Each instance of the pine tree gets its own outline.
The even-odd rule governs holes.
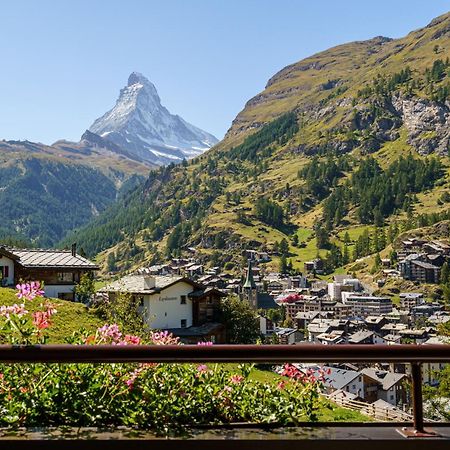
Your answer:
[[[283,254],[280,259],[279,270],[280,273],[285,274],[288,272],[288,268],[287,259],[285,255]]]

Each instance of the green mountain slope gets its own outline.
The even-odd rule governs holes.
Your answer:
[[[245,248],[268,250],[274,255],[269,268],[276,268],[280,262],[302,268],[303,262],[318,255],[327,259],[331,268],[335,269],[352,259],[378,251],[391,239],[402,230],[441,219],[437,212],[446,210],[446,199],[450,189],[448,174],[448,154],[450,138],[450,63],[450,13],[435,19],[429,26],[396,40],[381,38],[341,45],[284,68],[271,79],[263,92],[248,102],[244,110],[237,116],[224,140],[204,155],[181,166],[170,166],[153,172],[143,185],[71,237],[78,240],[91,255],[101,253],[100,258],[110,268],[126,269],[143,263],[148,264],[182,252],[188,247],[195,246],[201,258],[213,265],[222,264],[229,268],[240,262]]]
[[[50,146],[28,142],[0,141],[0,208],[2,212],[2,221],[0,227],[0,242],[10,238],[17,238],[38,246],[51,246],[63,238],[69,231],[86,224],[119,197],[143,181],[150,168],[148,165],[98,146],[90,144],[85,140],[77,143],[60,142]]]

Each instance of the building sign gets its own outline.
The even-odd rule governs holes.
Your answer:
[[[162,302],[167,301],[174,301],[178,300],[178,297],[160,297],[160,301]]]

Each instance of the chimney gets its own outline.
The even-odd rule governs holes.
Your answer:
[[[144,289],[153,289],[155,286],[155,278],[152,276],[148,274],[144,274],[143,279],[143,285]]]
[[[76,257],[77,255],[77,244],[75,243],[73,243],[71,247],[71,252],[73,257]]]

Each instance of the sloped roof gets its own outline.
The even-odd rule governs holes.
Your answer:
[[[152,294],[157,293],[179,282],[185,282],[192,285],[195,288],[204,288],[203,286],[196,283],[189,279],[182,276],[150,276],[154,279],[155,283],[154,287],[148,288],[144,287],[144,275],[129,275],[111,283],[99,290],[99,292],[127,292],[135,294]]]
[[[9,252],[19,258],[18,263],[24,267],[29,268],[75,268],[98,269],[97,265],[85,258],[77,254],[73,256],[71,251],[61,250],[10,249],[8,249]]]
[[[349,343],[358,343],[370,338],[374,335],[374,333],[370,331],[366,330],[363,330],[356,332],[349,337]]]
[[[330,366],[324,366],[323,369],[328,372],[324,378],[324,384],[335,389],[341,389],[358,377],[360,376],[360,372],[332,367]]]
[[[404,378],[406,378],[405,374],[383,371],[371,368],[365,368],[360,372],[379,382],[382,386],[383,390],[387,390]]]

